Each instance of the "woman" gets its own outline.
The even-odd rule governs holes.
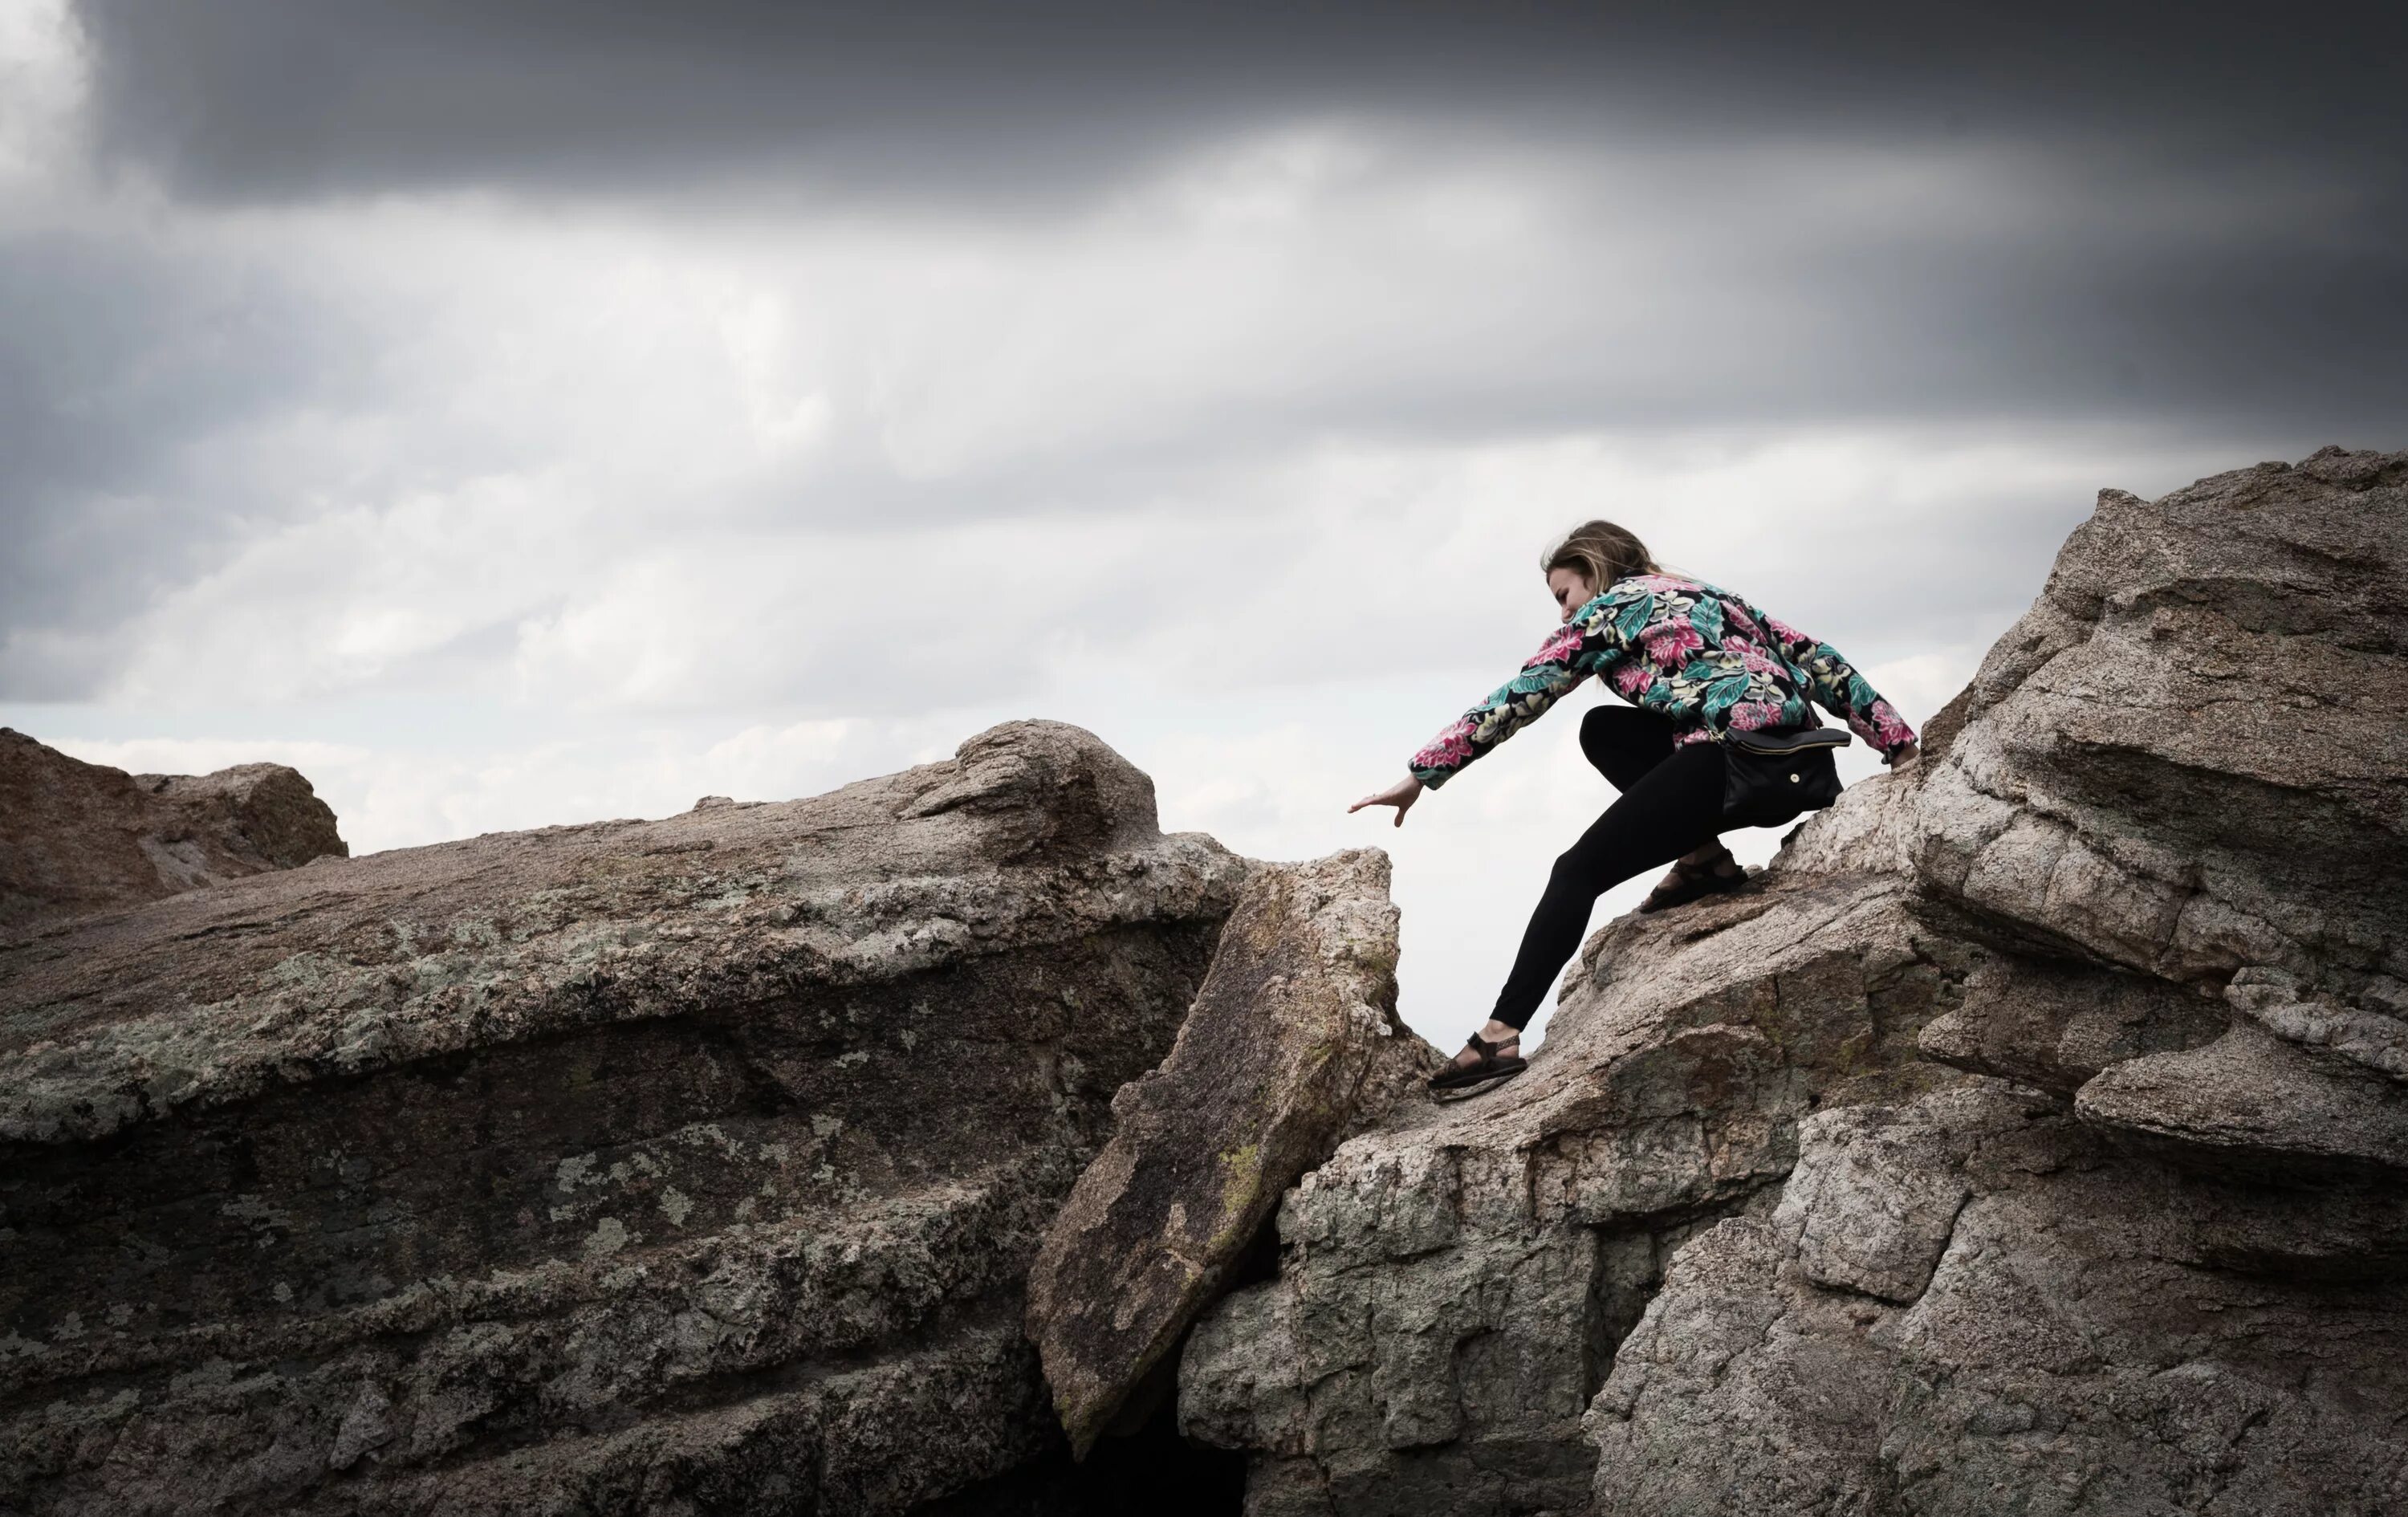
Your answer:
[[[1538,716],[1591,673],[1599,676],[1637,708],[1600,707],[1588,712],[1580,730],[1583,751],[1622,794],[1556,862],[1489,1020],[1431,1086],[1442,1090],[1484,1084],[1522,1071],[1518,1036],[1580,943],[1596,899],[1607,889],[1660,864],[1673,866],[1639,909],[1656,910],[1744,883],[1745,875],[1722,843],[1726,734],[1816,726],[1812,701],[1825,705],[1895,766],[1916,756],[1916,735],[1833,648],[1795,631],[1729,592],[1658,568],[1634,534],[1597,520],[1578,528],[1541,562],[1564,625],[1516,675],[1411,757],[1409,777],[1349,807],[1394,806],[1397,825],[1425,789],[1435,789]]]

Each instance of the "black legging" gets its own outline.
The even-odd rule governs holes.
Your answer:
[[[1516,959],[1496,1003],[1493,1018],[1519,1029],[1526,1025],[1563,966],[1578,949],[1597,898],[1612,886],[1703,846],[1720,834],[1725,760],[1718,743],[1701,742],[1675,747],[1670,720],[1635,708],[1599,706],[1586,712],[1579,736],[1584,752],[1621,794],[1555,864],[1524,936]]]

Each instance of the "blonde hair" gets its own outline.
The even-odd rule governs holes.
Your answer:
[[[1630,575],[1659,572],[1659,567],[1636,535],[1611,522],[1595,519],[1574,529],[1542,558],[1542,571],[1549,574],[1559,568],[1570,568],[1588,578],[1595,591],[1602,593],[1615,580]]]

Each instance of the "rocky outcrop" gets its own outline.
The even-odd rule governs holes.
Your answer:
[[[1355,850],[1308,864],[1261,866],[1248,883],[1224,930],[1211,970],[1167,1061],[1114,1097],[1115,1135],[1081,1179],[1047,1235],[1028,1278],[1028,1325],[1073,1451],[1083,1455],[1230,1278],[1283,1193],[1357,1127],[1384,1114],[1437,1067],[1438,1054],[1397,1019],[1398,910],[1388,902],[1389,861],[1378,850]]]
[[[83,763],[11,729],[0,728],[0,931],[25,928],[154,899],[220,881],[349,854],[333,813],[296,770],[279,765],[247,764],[202,776],[130,775],[114,768]]]
[[[1088,734],[1038,722],[982,733],[950,760],[782,806],[708,799],[685,817],[520,834],[267,874],[0,940],[0,1508],[36,1511],[1106,1511],[1182,1448],[1159,1419],[1073,1470],[1055,1411],[1082,1446],[1177,1370],[1176,1424],[1193,1442],[1241,1453],[1257,1517],[1434,1513],[2386,1513],[2408,1505],[2408,456],[2326,451],[2143,501],[2110,491],[1911,768],[1856,786],[1742,892],[1605,926],[1586,946],[1526,1076],[1443,1107],[1411,1090],[1423,1050],[1390,1022],[1396,923],[1376,853],[1273,867],[1156,827],[1150,784]],[[1275,1260],[1246,1248],[1276,1197]]]
[[[1193,1437],[1250,1453],[1253,1513],[2382,1512],[2408,1506],[2408,1444],[2397,1418],[2408,1352],[2408,455],[2326,452],[2214,478],[2153,503],[2111,491],[2065,547],[2043,595],[1931,728],[1921,764],[1862,784],[1801,830],[1748,892],[1602,929],[1584,951],[1529,1075],[1476,1102],[1408,1109],[1343,1147],[1282,1207],[1278,1278],[1234,1294],[1199,1323],[1182,1361],[1181,1422]]]
[[[970,738],[954,758],[802,801],[491,837],[246,879],[0,944],[0,1507],[34,1512],[899,1511],[1061,1446],[1022,1317],[1024,1271],[1062,1197],[1108,1136],[1110,1097],[1168,1052],[1249,866],[1202,836],[1159,833],[1149,781],[1090,735],[1057,723],[1014,723]]]
[[[1765,888],[1674,913],[1619,921],[1589,944],[1578,990],[1560,1007],[1528,1072],[1497,1092],[1459,1103],[1413,1103],[1378,1131],[1350,1141],[1285,1200],[1277,1280],[1237,1293],[1200,1323],[1182,1361],[1179,1415],[1190,1437],[1255,1452],[1247,1509],[1254,1513],[1563,1511],[1585,1506],[1597,1462],[1581,1417],[1674,1251],[1719,1218],[1770,1205],[1796,1159],[1799,1125],[1823,1105],[1905,1097],[1951,1077],[1915,1058],[1914,1037],[1971,969],[1973,952],[1917,924],[1895,879],[1775,877]]]

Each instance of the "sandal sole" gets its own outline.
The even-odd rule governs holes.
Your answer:
[[[1443,1101],[1484,1092],[1526,1071],[1526,1064],[1512,1068],[1494,1071],[1479,1078],[1447,1085],[1432,1085],[1427,1087],[1433,1098]]]
[[[1715,894],[1733,893],[1742,889],[1749,882],[1749,878],[1743,875],[1736,879],[1719,879],[1709,886],[1658,904],[1644,900],[1635,909],[1639,914],[1655,914]]]

